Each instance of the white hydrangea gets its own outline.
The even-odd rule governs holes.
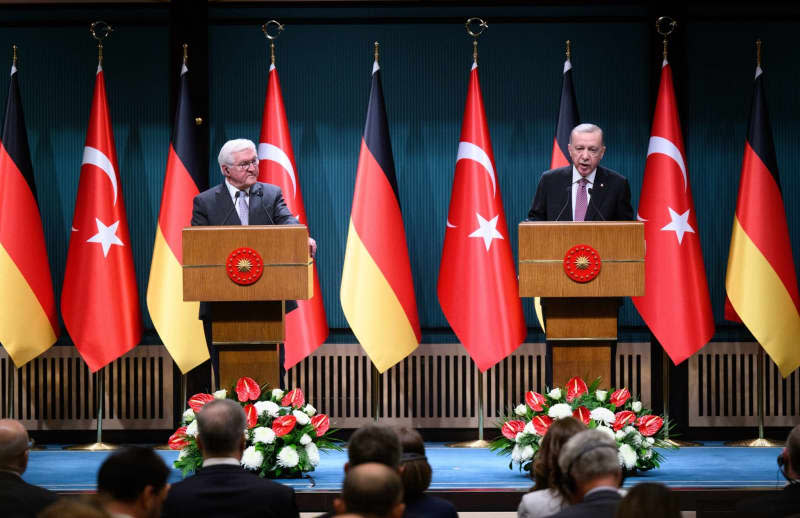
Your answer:
[[[612,428],[605,426],[600,425],[595,428],[599,431],[606,433],[610,438],[615,440],[615,433]]]
[[[521,439],[526,435],[522,432],[520,432],[516,434],[515,438],[515,442],[518,443],[522,440]]]
[[[271,391],[271,395],[273,399],[278,400],[280,400],[284,395],[284,391],[278,388],[276,388]]]
[[[308,416],[313,417],[316,413],[316,409],[310,404],[306,404],[304,408],[303,407],[303,412],[307,414]]]
[[[300,438],[299,442],[300,442],[301,445],[305,446],[312,442],[312,441],[311,437],[307,434],[303,434]]]
[[[221,389],[214,392],[213,393],[214,398],[217,399],[226,399],[227,397],[227,390],[225,389]]]
[[[511,458],[513,462],[520,463],[523,461],[522,456],[522,449],[519,445],[515,445],[512,450],[511,454]]]
[[[320,456],[319,451],[317,446],[313,442],[305,445],[305,450],[308,457],[309,461],[312,466],[317,466],[320,462]]]
[[[185,433],[188,436],[192,437],[196,437],[198,433],[198,425],[196,420],[190,423],[187,427]]]
[[[643,441],[642,435],[637,432],[635,432],[631,435],[634,446],[638,446],[636,447],[642,446]]]
[[[623,430],[617,430],[615,433],[615,438],[617,441],[621,441],[626,435],[626,432]]]
[[[562,393],[560,388],[556,388],[554,389],[553,389],[547,394],[550,398],[555,399],[557,400],[561,398]]]
[[[277,458],[277,464],[282,467],[291,468],[295,467],[299,462],[299,455],[293,447],[289,446],[284,446],[279,452]]]
[[[646,436],[645,441],[648,445],[653,445],[655,441],[656,440],[652,437],[647,437]]]
[[[310,419],[308,415],[302,411],[296,410],[292,410],[292,415],[296,418],[298,426],[304,426],[310,423]]]
[[[623,466],[627,469],[632,469],[635,467],[637,459],[637,455],[633,448],[628,444],[622,444],[619,446],[618,455],[619,461],[621,466]]]
[[[605,401],[608,393],[608,391],[602,390],[597,390],[595,395],[598,400],[598,401],[603,402]]]
[[[633,401],[631,405],[632,409],[635,413],[639,413],[642,409],[642,405],[641,401]]]
[[[636,432],[636,430],[633,426],[629,425],[624,427],[624,430],[626,434],[633,433],[631,432]]]
[[[590,418],[593,420],[598,421],[606,425],[610,425],[614,423],[616,418],[614,412],[603,407],[597,407],[590,412]]]
[[[183,423],[187,424],[191,422],[195,419],[195,415],[194,411],[190,408],[185,411],[184,412],[182,417],[183,419]]]
[[[267,415],[274,418],[278,416],[280,407],[275,403],[271,401],[259,401],[254,404],[254,407],[258,415]]]
[[[536,433],[534,426],[532,421],[529,421],[525,426],[523,430],[523,433],[529,435],[535,435]]]
[[[259,443],[270,444],[274,443],[276,437],[275,433],[271,428],[265,427],[258,427],[252,430],[252,440]]]
[[[527,445],[522,448],[520,456],[524,462],[533,458],[534,452],[533,448],[531,445]]]
[[[253,446],[250,446],[244,450],[241,459],[241,465],[248,469],[259,469],[264,461],[264,455]]]
[[[177,460],[180,460],[186,457],[189,453],[189,452],[187,448],[184,448],[180,450]]]
[[[548,416],[554,419],[560,419],[573,416],[573,412],[571,406],[565,403],[561,403],[553,405],[549,408],[548,412]]]
[[[514,412],[516,415],[521,417],[526,415],[527,413],[527,407],[525,404],[521,404],[516,407],[515,406]]]

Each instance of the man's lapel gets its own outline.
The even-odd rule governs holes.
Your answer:
[[[224,181],[215,189],[215,196],[217,200],[215,204],[216,212],[212,221],[217,221],[219,225],[240,225],[241,223],[236,212],[229,192]]]
[[[566,200],[562,199],[560,206],[565,207],[563,210],[563,214],[559,217],[559,221],[573,221],[572,194],[572,176],[573,174],[572,165],[565,167],[565,171],[562,175],[562,180],[559,188],[562,194],[566,194]]]

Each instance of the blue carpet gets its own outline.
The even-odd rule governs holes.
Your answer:
[[[780,448],[750,448],[726,447],[719,443],[708,443],[702,447],[686,448],[676,451],[662,451],[665,461],[660,469],[627,478],[623,486],[628,487],[644,481],[663,483],[672,487],[709,488],[751,487],[766,488],[781,488],[784,483],[776,465],[776,457],[780,452]],[[459,449],[446,448],[442,443],[429,443],[426,447],[429,461],[434,471],[431,489],[438,490],[480,489],[487,490],[498,489],[526,491],[531,485],[530,479],[516,469],[508,470],[508,459],[485,450]],[[25,481],[57,491],[95,491],[96,471],[108,454],[104,452],[80,452],[51,449],[31,451],[29,465],[24,477]],[[346,452],[322,453],[320,466],[306,478],[280,481],[300,491],[340,490],[343,473],[343,465],[346,460]],[[158,451],[170,467],[178,454],[173,451]],[[173,469],[169,482],[181,481],[181,473]]]

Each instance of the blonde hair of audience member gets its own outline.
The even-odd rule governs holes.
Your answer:
[[[680,508],[677,496],[665,485],[657,483],[641,483],[630,489],[617,508],[615,518],[637,518],[641,517],[654,518],[681,518]]]
[[[535,481],[532,490],[538,490],[551,488],[555,490],[562,475],[558,463],[558,458],[563,446],[571,437],[580,432],[587,429],[583,423],[572,417],[567,417],[553,422],[542,439],[540,448],[534,459],[530,477]]]
[[[334,506],[337,515],[355,514],[368,518],[402,518],[405,511],[405,505],[403,501],[403,485],[397,472],[384,464],[370,462],[350,467],[346,474],[342,489],[341,498],[334,499]]]
[[[71,497],[62,498],[53,504],[47,507],[38,514],[36,518],[111,518],[111,516],[103,507],[103,499],[95,495],[75,498]]]

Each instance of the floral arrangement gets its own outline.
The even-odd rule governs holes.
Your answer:
[[[178,428],[168,441],[170,448],[181,451],[173,466],[182,470],[184,476],[199,469],[202,465],[202,456],[197,444],[198,425],[195,416],[205,404],[216,399],[234,399],[243,406],[247,418],[246,447],[240,462],[244,468],[256,472],[262,477],[274,478],[299,476],[303,473],[313,471],[320,461],[320,451],[333,449],[340,450],[339,441],[331,437],[329,416],[317,413],[312,405],[306,403],[303,393],[298,387],[286,393],[282,389],[264,390],[251,378],[243,377],[238,380],[234,389],[230,391],[223,389],[210,394],[201,393],[193,395],[188,401],[189,408],[183,414],[182,426]]]
[[[648,470],[658,467],[663,460],[662,456],[655,448],[676,448],[667,441],[668,429],[662,417],[651,414],[640,401],[632,400],[629,390],[625,388],[612,391],[598,389],[600,377],[589,386],[579,377],[572,377],[563,389],[555,388],[543,395],[533,391],[526,392],[525,403],[514,407],[512,416],[504,416],[499,423],[502,436],[496,439],[489,447],[499,455],[511,455],[510,468],[517,462],[520,469],[530,470],[535,456],[539,449],[543,437],[554,420],[572,416],[584,423],[588,428],[602,430],[617,442],[620,465],[627,471]]]

